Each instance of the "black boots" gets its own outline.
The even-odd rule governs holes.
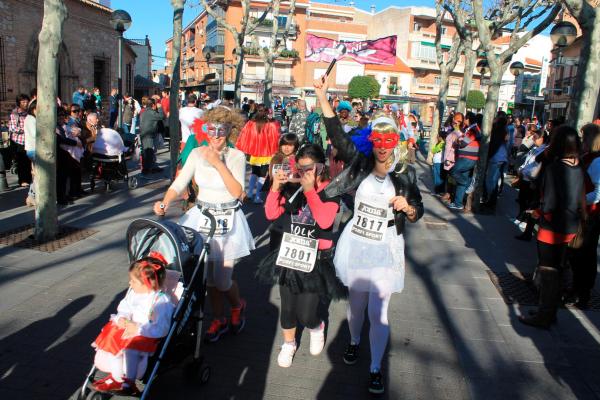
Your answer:
[[[541,281],[540,290],[540,304],[536,313],[532,316],[528,317],[520,316],[519,319],[523,324],[545,329],[549,329],[552,324],[556,322],[556,315],[561,296],[561,287],[560,274],[558,270],[554,268],[543,266],[539,266],[539,272]]]

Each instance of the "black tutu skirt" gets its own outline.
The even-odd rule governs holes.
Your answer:
[[[339,300],[347,298],[348,294],[348,290],[339,279],[336,275],[333,260],[333,251],[331,251],[325,256],[320,253],[314,268],[310,273],[307,273],[277,266],[276,262],[279,249],[269,253],[259,264],[255,275],[261,283],[272,285],[276,283],[285,286],[294,294],[307,293],[317,293],[325,300]]]

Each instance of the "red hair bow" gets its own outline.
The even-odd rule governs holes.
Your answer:
[[[164,256],[159,252],[157,251],[151,251],[148,255],[148,257],[156,259],[162,263],[164,264],[164,266],[168,265],[168,263]]]

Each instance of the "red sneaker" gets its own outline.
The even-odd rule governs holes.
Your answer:
[[[218,341],[221,336],[226,333],[229,329],[226,318],[221,319],[214,319],[205,334],[205,340],[212,343]]]
[[[124,382],[119,382],[117,381],[110,375],[100,383],[96,382],[92,385],[96,391],[105,393],[108,392],[118,392],[122,390]]]
[[[239,307],[231,309],[231,324],[232,330],[234,334],[239,334],[243,329],[245,325],[245,318],[246,302],[244,299],[240,299],[240,303]]]

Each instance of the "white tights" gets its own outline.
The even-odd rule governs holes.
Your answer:
[[[350,288],[349,293],[349,304],[347,308],[347,314],[352,344],[360,344],[360,336],[364,320],[364,313],[368,304],[368,312],[370,324],[369,336],[371,355],[371,371],[376,370],[380,370],[383,356],[389,336],[388,309],[391,293],[383,294],[372,292],[357,291]]]
[[[122,382],[124,377],[131,380],[141,379],[143,376],[147,367],[148,354],[140,352],[136,350],[123,350],[122,354],[117,356],[102,350],[97,350],[96,352],[94,364],[100,370],[104,372],[110,373],[115,381]]]

